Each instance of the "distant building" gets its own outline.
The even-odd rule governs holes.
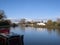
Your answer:
[[[45,23],[37,23],[37,25],[40,25],[45,26]]]

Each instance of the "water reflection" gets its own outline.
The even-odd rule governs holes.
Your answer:
[[[11,34],[15,35],[19,34],[19,36],[22,32],[23,34],[23,36],[21,36],[22,44],[20,45],[38,45],[36,44],[41,45],[46,45],[44,44],[49,45],[49,44],[53,45],[51,44],[56,45],[60,44],[60,29],[47,28],[38,28],[28,27],[21,26],[17,27],[13,28],[14,27],[8,28],[0,28],[0,34],[4,33],[6,35],[13,33]]]
[[[57,33],[59,37],[60,35],[60,28],[58,29],[56,29],[56,33]]]
[[[60,37],[58,36],[58,32],[56,32],[60,30],[52,29],[47,28],[49,29],[45,28],[35,28],[34,31],[31,27],[31,29],[26,28],[29,29],[24,31],[26,31],[25,38],[25,45],[56,45],[60,44]],[[59,31],[59,33],[60,33],[60,32]]]
[[[44,28],[37,28],[37,31],[42,31],[40,32],[47,30]]]
[[[53,33],[54,32],[58,35],[60,36],[60,28],[55,29],[53,28],[47,28],[47,30],[49,33]]]
[[[51,28],[47,28],[47,31],[50,35],[52,33],[53,29]]]
[[[21,30],[25,30],[26,27],[22,26],[19,26]]]
[[[34,30],[39,32],[40,31],[41,32],[46,31],[50,34],[54,32],[56,32],[58,36],[59,34],[60,36],[60,29],[50,28],[39,28],[29,27],[22,26],[18,27],[21,28],[19,29],[25,32],[27,30]]]

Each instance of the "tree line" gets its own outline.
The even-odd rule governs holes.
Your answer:
[[[10,20],[6,20],[7,17],[6,16],[4,11],[2,10],[0,10],[0,26],[5,26],[10,25],[11,21]]]
[[[0,10],[0,26],[9,25],[11,25],[11,21],[9,20],[4,20],[8,17],[4,14],[6,13],[2,10]],[[55,21],[49,20],[44,24],[46,24],[45,27],[48,28],[46,27],[51,28],[60,28],[60,18],[59,18]],[[25,24],[25,20],[27,19],[20,19],[22,20],[18,23],[22,23]],[[33,23],[35,24],[37,23]],[[29,21],[29,23],[30,23],[30,22]],[[14,23],[14,25],[15,25],[15,24]],[[36,26],[37,25],[35,25],[35,26]]]

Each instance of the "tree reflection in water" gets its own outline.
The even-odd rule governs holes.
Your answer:
[[[52,31],[58,33],[56,34],[60,36],[60,28],[54,29],[56,28],[47,28],[47,31],[50,33],[52,33]]]
[[[60,28],[59,28],[57,29],[56,30],[56,31],[59,37],[60,35]]]

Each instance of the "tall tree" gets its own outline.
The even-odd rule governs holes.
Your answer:
[[[24,18],[20,20],[20,23],[25,23],[26,22],[26,18],[25,20]]]
[[[5,12],[2,10],[0,10],[0,19],[5,19],[6,17]]]
[[[53,26],[53,24],[52,20],[48,20],[47,22],[47,26]]]

